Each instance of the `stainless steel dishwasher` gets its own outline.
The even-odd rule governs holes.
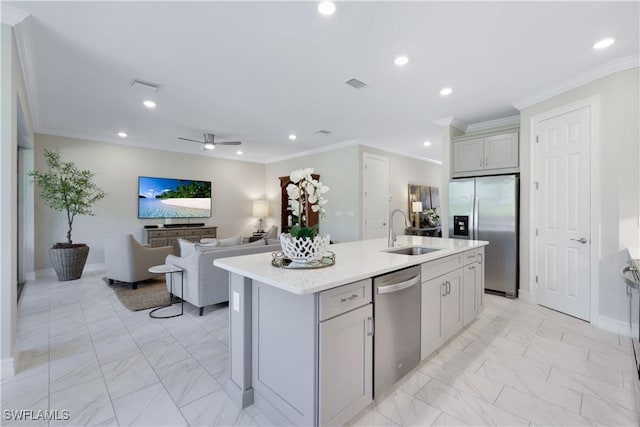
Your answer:
[[[375,328],[374,343],[374,398],[381,396],[396,382],[416,366],[420,359],[421,281],[421,267],[415,266],[373,278]]]

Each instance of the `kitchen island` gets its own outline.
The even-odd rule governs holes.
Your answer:
[[[439,249],[422,255],[405,255],[388,252],[386,238],[331,245],[329,249],[335,254],[336,265],[314,270],[288,270],[272,266],[270,253],[218,259],[213,264],[230,272],[230,380],[227,390],[238,404],[245,407],[255,402],[276,423],[299,425],[342,425],[372,402],[373,397],[373,344],[376,319],[373,315],[372,278],[409,267],[420,266],[421,278],[419,339],[420,343],[420,359],[424,359],[475,317],[482,309],[484,247],[488,242],[399,235],[395,248],[416,246]]]

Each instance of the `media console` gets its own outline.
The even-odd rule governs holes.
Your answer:
[[[171,246],[175,246],[174,243],[178,238],[182,238],[186,240],[197,242],[204,238],[215,238],[217,235],[217,226],[200,226],[197,224],[181,225],[173,223],[170,227],[166,225],[162,228],[148,229],[143,229],[143,242],[148,244],[152,247]]]

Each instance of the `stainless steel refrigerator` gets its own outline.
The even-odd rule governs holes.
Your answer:
[[[490,241],[489,245],[485,247],[485,289],[512,298],[517,297],[518,283],[518,232],[519,202],[519,175],[504,175],[457,179],[452,180],[449,185],[449,238]]]

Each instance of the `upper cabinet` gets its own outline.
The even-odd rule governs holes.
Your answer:
[[[504,173],[519,173],[519,165],[518,161],[519,155],[519,133],[515,131],[506,133],[496,133],[483,136],[468,136],[452,139],[452,177],[458,177]]]

